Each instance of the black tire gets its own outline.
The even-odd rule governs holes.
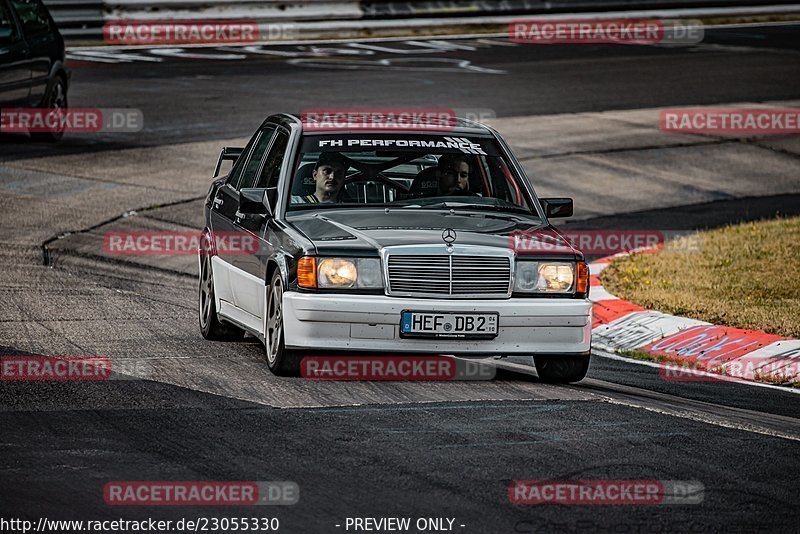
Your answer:
[[[199,323],[202,336],[207,340],[222,341],[242,340],[244,333],[240,328],[220,321],[217,314],[214,294],[213,273],[211,266],[211,250],[208,234],[204,234],[201,238],[201,246],[198,251],[200,267],[198,296],[199,308]]]
[[[60,76],[56,74],[39,108],[52,110],[55,113],[64,113],[68,110],[67,89],[66,81]],[[64,137],[64,129],[58,129],[44,132],[30,132],[31,138],[36,141],[52,143],[57,143]]]
[[[534,356],[534,360],[537,373],[542,382],[551,383],[569,383],[578,382],[586,376],[589,366],[590,360],[590,356],[565,356],[549,355],[547,356]]]
[[[272,373],[279,376],[297,376],[300,372],[300,360],[298,352],[285,349],[282,312],[283,282],[279,270],[276,269],[267,288],[266,297],[264,323],[264,344],[267,364]]]

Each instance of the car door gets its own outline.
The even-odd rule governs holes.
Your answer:
[[[12,8],[16,12],[23,36],[28,46],[31,72],[29,101],[31,105],[39,106],[46,93],[52,62],[53,52],[58,46],[59,35],[46,9],[39,0],[9,0]]]
[[[6,0],[0,0],[0,105],[7,107],[12,106],[23,105],[27,102],[30,90],[31,71],[29,47],[24,40],[9,5]]]
[[[237,212],[234,222],[234,230],[250,237],[259,243],[257,254],[239,254],[231,258],[237,272],[243,273],[240,282],[233,287],[234,295],[237,306],[253,316],[264,318],[266,259],[272,255],[273,245],[266,238],[266,228],[270,221],[269,217],[247,216]],[[289,132],[280,127],[275,132],[256,178],[253,182],[243,183],[242,187],[260,188],[269,191],[270,204],[274,211],[280,173],[289,139]]]
[[[212,204],[210,218],[212,232],[219,239],[234,235],[241,231],[234,222],[237,217],[239,190],[243,187],[251,187],[261,166],[262,159],[271,140],[276,126],[267,126],[256,134],[253,140],[243,153],[241,165],[237,162],[227,182],[218,189]],[[257,329],[259,324],[258,318],[247,313],[240,307],[236,297],[236,288],[247,284],[248,273],[237,268],[235,264],[239,251],[217,245],[216,255],[211,259],[214,270],[215,292],[220,300],[219,312],[230,317],[249,327]]]

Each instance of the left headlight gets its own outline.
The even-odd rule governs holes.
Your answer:
[[[319,261],[318,266],[318,283],[319,287],[349,288],[355,286],[358,276],[358,270],[356,266],[356,261],[348,259],[338,258],[324,258]]]
[[[576,289],[576,264],[569,262],[549,262],[517,261],[516,266],[514,291],[536,293],[573,293]]]
[[[300,263],[300,267],[306,265],[311,268],[306,270],[306,275],[298,278],[299,286],[309,288],[322,288],[345,289],[349,288],[368,289],[383,288],[380,259],[374,258],[321,258],[303,257]],[[308,276],[313,272],[317,276]]]

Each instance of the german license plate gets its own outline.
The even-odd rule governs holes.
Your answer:
[[[490,339],[497,336],[499,317],[499,313],[467,313],[403,311],[401,315],[401,324],[400,333],[402,337],[477,339]]]

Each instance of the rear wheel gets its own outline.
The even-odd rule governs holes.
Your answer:
[[[40,107],[49,110],[49,115],[54,115],[55,124],[61,124],[60,117],[67,113],[68,108],[67,95],[67,86],[63,77],[56,75]],[[30,132],[31,138],[37,141],[55,143],[61,140],[64,135],[64,128],[62,124],[45,132]]]
[[[205,339],[218,341],[239,340],[243,338],[243,331],[237,327],[220,321],[216,309],[214,290],[213,273],[211,262],[210,241],[209,235],[204,233],[201,238],[201,245],[198,252],[200,261],[199,288],[198,296],[199,300],[199,321],[201,333]]]
[[[297,376],[300,371],[300,361],[298,353],[286,349],[284,340],[282,299],[283,295],[283,282],[280,275],[280,271],[276,270],[267,289],[267,300],[265,308],[264,327],[264,342],[268,367],[275,374],[281,376]]]
[[[534,356],[534,360],[537,373],[541,381],[548,383],[571,383],[580,381],[586,376],[589,366],[590,356],[559,356],[549,355],[547,356]]]

